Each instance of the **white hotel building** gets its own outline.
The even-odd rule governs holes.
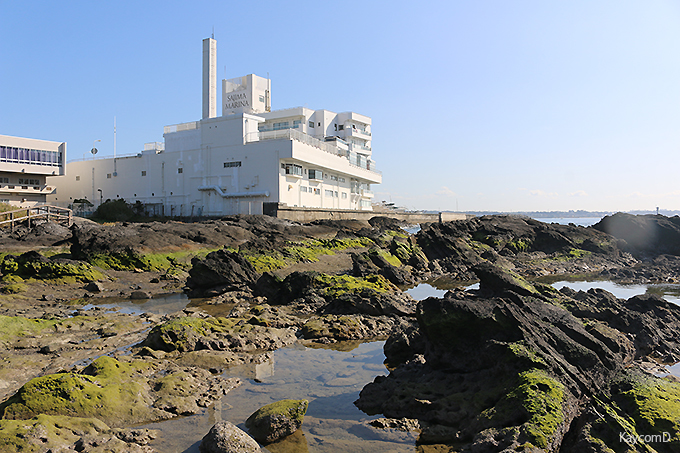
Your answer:
[[[371,210],[371,185],[381,183],[382,176],[371,159],[371,118],[352,112],[338,113],[301,107],[271,111],[270,80],[252,75],[222,81],[222,116],[217,117],[216,40],[210,38],[203,40],[203,120],[169,126],[164,128],[164,143],[147,143],[142,152],[134,155],[75,161],[67,164],[66,176],[52,181],[59,188],[49,201],[65,207],[76,199],[86,198],[98,206],[101,200],[122,198],[131,203],[141,201],[152,212],[171,216],[249,214],[262,214],[264,203],[277,203],[295,207],[353,210]]]
[[[64,170],[66,155],[66,143],[0,135],[0,202],[24,208],[46,203],[47,195],[54,191],[54,184],[61,179],[53,179],[50,183],[46,183],[47,176],[64,175]]]

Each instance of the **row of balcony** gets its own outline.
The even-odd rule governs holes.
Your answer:
[[[263,131],[253,134],[249,134],[246,138],[246,142],[275,139],[291,139],[304,143],[322,150],[331,154],[347,158],[350,165],[380,174],[382,173],[376,167],[375,162],[365,156],[349,150],[343,149],[334,142],[322,141],[302,132],[291,129],[275,131]]]
[[[8,184],[0,184],[0,192],[19,193],[48,194],[52,193],[55,189],[54,187],[45,185],[41,186],[28,185]]]

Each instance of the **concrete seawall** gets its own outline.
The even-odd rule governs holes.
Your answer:
[[[395,211],[379,211],[338,210],[315,208],[292,207],[276,203],[264,203],[263,210],[263,214],[288,220],[304,223],[323,219],[346,220],[366,220],[378,216],[383,216],[398,219],[413,224],[427,223],[443,221],[464,220],[475,216],[462,213],[414,213]]]

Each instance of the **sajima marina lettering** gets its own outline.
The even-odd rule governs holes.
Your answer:
[[[248,98],[246,93],[241,92],[243,93],[231,94],[226,97],[225,109],[230,109],[242,107],[248,107],[250,106]]]

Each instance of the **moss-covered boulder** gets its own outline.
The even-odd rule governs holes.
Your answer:
[[[267,319],[249,315],[245,317],[225,318],[226,317],[204,318],[182,316],[171,319],[154,327],[142,344],[156,350],[186,352],[200,350],[230,351],[237,352],[252,352],[260,350],[273,350],[292,343],[296,340],[293,329],[268,327]]]
[[[262,443],[270,443],[293,433],[299,429],[303,422],[308,405],[308,400],[283,400],[267,405],[259,409],[248,418],[245,423],[251,435],[257,440]]]
[[[150,362],[138,360],[120,361],[107,356],[101,356],[80,372],[64,372],[35,378],[23,385],[17,393],[0,405],[0,419],[25,420],[42,414],[89,418],[94,417],[113,427],[129,426],[136,423],[166,419],[179,415],[186,415],[195,413],[241,382],[237,380],[224,380],[218,376],[212,376],[208,371],[194,368],[182,368],[169,364],[162,368]]]
[[[152,407],[153,400],[150,394],[150,390],[141,375],[151,366],[143,362],[137,362],[130,364],[123,363],[106,356],[99,358],[81,373],[59,373],[35,378],[28,382],[13,396],[0,406],[0,416],[5,419],[28,419],[39,414],[66,415],[76,417],[95,417],[116,426],[138,421],[165,418],[161,412]]]
[[[0,451],[9,452],[42,453],[46,451],[105,451],[109,453],[148,453],[152,451],[151,447],[146,446],[150,440],[156,437],[156,432],[144,429],[113,429],[103,422],[95,418],[85,418],[40,414],[28,420],[0,420]]]
[[[46,280],[47,279],[56,279],[66,282],[91,282],[106,278],[104,274],[88,263],[61,258],[53,259],[48,258],[35,251],[29,251],[19,256],[9,255],[4,255],[0,261],[0,270],[3,275],[3,280],[7,281],[10,276],[19,277],[23,279],[33,278]]]

